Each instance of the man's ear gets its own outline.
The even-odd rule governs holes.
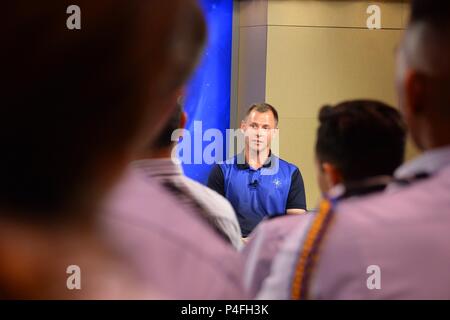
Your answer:
[[[328,183],[331,187],[335,186],[343,182],[343,178],[341,173],[339,169],[335,166],[332,164],[328,162],[324,162],[323,164],[322,162],[322,169],[324,173]]]
[[[415,70],[408,70],[405,77],[405,84],[404,82],[405,90],[405,112],[408,116],[413,115],[417,115],[423,112],[425,108],[426,94],[426,76],[420,73]]]
[[[273,131],[274,135],[278,135],[279,133],[279,127],[277,126]]]

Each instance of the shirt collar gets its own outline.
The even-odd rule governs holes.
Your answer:
[[[341,197],[345,194],[345,186],[342,184],[338,184],[333,187],[327,192],[326,197],[329,198],[333,199],[337,199]]]
[[[239,153],[236,157],[236,164],[238,168],[238,169],[243,170],[250,169],[250,165],[247,162],[245,158],[245,152],[241,152],[243,153]],[[271,151],[269,155],[262,167],[263,168],[270,168],[274,159],[274,156]]]
[[[146,175],[150,176],[154,176],[183,175],[183,170],[181,165],[170,158],[161,158],[157,159],[145,159],[134,161],[131,164],[132,167],[137,168],[145,172]]]
[[[406,163],[399,168],[395,173],[395,179],[406,179],[414,176],[420,174],[426,174],[431,175],[444,168],[445,167],[450,165],[450,146],[440,148],[428,151],[423,154],[416,159]]]

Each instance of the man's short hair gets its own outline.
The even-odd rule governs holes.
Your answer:
[[[75,208],[81,199],[96,198],[94,182],[103,174],[98,166],[101,161],[118,161],[143,136],[149,120],[156,122],[150,115],[159,108],[159,101],[165,99],[187,79],[197,60],[206,36],[205,22],[200,9],[194,0],[143,1],[139,0],[80,0],[76,3],[81,9],[81,30],[69,30],[66,26],[68,1],[50,1],[36,2],[25,0],[15,0],[7,5],[7,14],[2,22],[2,48],[0,63],[2,82],[0,93],[1,106],[0,111],[0,211],[2,215],[10,213],[17,217],[56,220]]]
[[[275,123],[278,124],[279,120],[278,113],[275,107],[267,103],[258,103],[250,106],[246,114],[245,118],[246,118],[254,111],[261,113],[270,112],[274,115]]]
[[[366,100],[355,100],[341,103],[335,106],[324,106],[319,113],[320,126],[318,130],[316,146],[316,155],[320,163],[328,162],[336,166],[341,172],[345,182],[353,182],[381,175],[393,175],[395,169],[401,165],[404,159],[406,139],[406,127],[399,112],[395,109],[381,102]]]

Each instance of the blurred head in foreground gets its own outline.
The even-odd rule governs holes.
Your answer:
[[[73,3],[66,1],[40,2],[19,0],[7,4],[5,9],[8,13],[2,24],[1,35],[3,46],[0,59],[2,74],[0,120],[0,233],[0,297],[45,297],[59,294],[60,286],[50,279],[62,276],[65,289],[65,255],[73,259],[79,254],[88,257],[90,261],[107,256],[111,253],[97,247],[94,234],[96,213],[102,197],[113,186],[136,151],[140,150],[150,137],[156,136],[175,105],[179,90],[194,67],[205,40],[205,26],[202,14],[194,0],[140,1],[99,0],[95,1],[79,0],[77,4],[81,11],[81,30],[69,30],[65,24],[69,16],[65,11]]]
[[[412,4],[412,12],[410,22],[399,49],[397,57],[397,90],[399,94],[401,110],[410,129],[413,140],[420,149],[425,151],[450,145],[450,131],[448,126],[450,119],[450,2],[441,0],[430,1],[422,0],[414,0]]]

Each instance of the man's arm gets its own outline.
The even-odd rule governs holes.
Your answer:
[[[215,164],[209,176],[207,186],[221,195],[225,197],[225,196],[224,176],[222,170],[219,165]]]
[[[299,169],[294,171],[292,176],[291,183],[286,209],[286,214],[301,214],[305,213],[307,209],[305,192],[304,183]]]

